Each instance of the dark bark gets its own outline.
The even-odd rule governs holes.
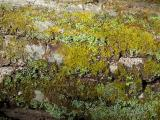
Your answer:
[[[1,116],[2,115],[5,117],[15,120],[53,120],[55,119],[51,117],[48,113],[41,111],[33,110],[29,109],[17,108],[12,109],[8,109],[4,108],[6,109],[0,109]]]

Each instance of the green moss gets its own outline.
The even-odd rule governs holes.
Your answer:
[[[116,55],[117,54],[120,52],[122,52],[124,55],[128,53],[132,50],[136,50],[138,53],[139,54],[144,55],[151,51],[152,52],[154,52],[156,49],[156,43],[153,38],[153,36],[149,33],[133,27],[130,27],[123,25],[119,26],[116,27],[118,28],[111,28],[107,34],[108,34],[109,46],[112,48]]]
[[[149,77],[150,78],[155,76],[160,75],[160,66],[159,62],[153,61],[154,60],[149,60],[145,62],[144,65],[143,75],[148,78]]]
[[[106,61],[104,60],[103,56],[99,55],[98,48],[93,47],[93,46],[88,45],[81,43],[83,44],[78,44],[66,45],[66,49],[64,46],[62,52],[65,57],[64,58],[64,67],[66,67],[70,73],[70,74],[78,72],[78,74],[84,74],[89,72],[90,73],[93,75],[97,76],[100,73],[105,73],[103,74],[107,75],[109,71],[108,70],[108,65]]]
[[[18,34],[18,32],[22,34],[25,33],[26,33],[32,29],[32,22],[26,14],[26,11],[28,11],[31,9],[27,7],[25,8],[26,7],[19,9],[18,9],[11,11],[5,11],[4,16],[2,16],[0,25],[4,31],[8,34]]]
[[[43,70],[47,69],[48,65],[48,63],[44,60],[37,60],[33,61],[30,61],[28,65],[30,67],[36,69]]]
[[[28,42],[23,40],[21,41],[17,40],[14,36],[13,39],[12,37],[5,49],[5,54],[7,58],[13,60],[22,58],[22,59],[26,58],[26,54],[27,55],[25,51],[25,46],[27,43]]]
[[[130,23],[126,24],[125,21],[124,21],[120,19],[124,19],[120,17],[109,19],[102,14],[98,15],[93,13],[87,12],[77,12],[69,13],[65,12],[58,15],[53,11],[44,12],[44,14],[39,14],[44,10],[35,9],[24,7],[25,8],[17,9],[13,12],[7,12],[2,18],[2,23],[1,25],[4,30],[6,29],[10,29],[10,33],[17,33],[17,29],[24,32],[24,31],[28,32],[29,30],[32,40],[35,36],[36,30],[34,30],[34,26],[32,23],[37,19],[41,21],[50,20],[50,21],[54,21],[55,25],[56,26],[52,27],[45,31],[50,37],[51,35],[51,39],[54,39],[68,43],[80,42],[84,42],[88,43],[92,45],[98,45],[104,46],[107,50],[105,55],[110,57],[110,56],[114,55],[114,56],[118,57],[119,53],[123,53],[123,55],[128,55],[132,53],[130,52],[134,52],[138,55],[142,55],[143,56],[151,52],[155,53],[157,50],[157,42],[155,42],[153,35],[146,31],[149,31],[147,30],[141,29],[140,27],[136,27]],[[48,14],[54,15],[52,16],[48,18]],[[36,18],[40,15],[43,18]],[[102,19],[101,17],[105,18],[106,19]],[[40,34],[44,34],[42,33],[37,33]],[[146,22],[145,19],[144,22]]]
[[[132,15],[123,17],[119,16],[113,18],[109,17],[105,14],[98,14],[87,12],[77,12],[67,13],[69,12],[56,13],[52,11],[27,7],[22,7],[11,11],[3,9],[0,15],[0,27],[3,32],[18,36],[11,39],[5,50],[6,57],[12,60],[16,60],[21,58],[25,58],[25,53],[24,49],[29,40],[31,42],[35,41],[39,44],[39,40],[46,40],[45,42],[49,47],[50,43],[59,42],[61,47],[56,52],[62,53],[64,61],[60,66],[55,63],[48,63],[47,61],[43,60],[28,61],[25,68],[22,70],[17,71],[12,75],[6,77],[4,81],[0,85],[0,89],[3,97],[9,96],[10,100],[15,102],[20,106],[30,106],[33,101],[35,88],[41,90],[49,101],[42,107],[39,105],[33,107],[47,110],[49,112],[54,116],[60,117],[63,113],[66,117],[73,117],[82,115],[87,116],[91,116],[92,119],[138,119],[146,119],[157,118],[154,109],[157,103],[156,104],[158,94],[153,98],[152,89],[148,92],[145,93],[149,99],[141,100],[137,99],[138,96],[142,89],[142,72],[147,78],[160,74],[159,57],[159,53],[160,43],[154,39],[154,35],[148,31],[153,30],[157,35],[159,31],[159,18],[153,18],[146,20],[146,14],[140,19]],[[132,68],[128,68],[121,64],[119,64],[116,72],[111,74],[109,71],[109,62],[113,60],[117,61],[121,57],[131,57],[146,57],[143,70],[141,66],[133,66]],[[43,32],[38,32],[33,23],[36,21],[50,21],[54,23],[54,26],[49,28]],[[38,38],[36,34],[46,34],[52,37],[46,39]],[[0,46],[2,46],[3,39],[0,38]],[[151,60],[148,60],[148,55],[151,56]],[[160,109],[157,106],[157,115]],[[51,42],[48,44],[48,40],[55,40]],[[27,36],[27,38],[21,40],[21,38]],[[111,81],[110,75],[114,75]],[[63,108],[62,112],[59,108]],[[18,95],[20,91],[22,94]],[[141,102],[145,102],[142,105]]]
[[[143,56],[149,53],[149,52],[153,52],[153,53],[157,51],[157,42],[155,42],[153,35],[146,30],[139,28],[141,27],[136,27],[131,25],[125,24],[120,19],[122,18],[117,18],[108,20],[107,17],[103,22],[96,18],[96,14],[86,13],[76,12],[78,13],[66,13],[61,15],[65,17],[60,19],[62,20],[56,19],[59,20],[57,26],[60,26],[61,30],[62,28],[64,33],[57,35],[56,39],[67,43],[80,42],[85,42],[94,45],[98,45],[105,46],[108,51],[111,51],[108,54],[116,56],[121,52],[124,55],[129,55],[133,50],[137,55],[141,55]]]
[[[156,34],[159,34],[160,32],[159,28],[160,26],[160,17],[158,16],[154,16],[156,17],[150,17],[149,21],[153,30],[154,30]]]
[[[141,74],[141,70],[143,70],[134,66],[132,68],[128,68],[121,64],[120,65],[119,63],[118,68],[115,73],[114,76],[115,74],[115,83],[116,87],[118,90],[122,95],[122,96],[131,97],[137,96],[138,94],[142,89],[142,79],[144,79],[140,76],[142,76]]]

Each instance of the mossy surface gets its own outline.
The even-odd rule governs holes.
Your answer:
[[[104,120],[111,119],[115,120],[128,119],[134,120],[142,119],[159,119],[159,93],[153,87],[148,85],[145,91],[142,84],[149,82],[154,82],[155,77],[159,82],[160,70],[160,43],[156,36],[158,36],[160,31],[159,32],[160,21],[159,16],[152,16],[148,13],[144,14],[140,12],[135,14],[124,14],[118,13],[119,15],[115,17],[105,13],[78,12],[63,12],[57,13],[54,11],[45,9],[40,9],[32,7],[10,8],[6,6],[1,6],[0,11],[0,34],[2,34],[0,38],[0,51],[3,51],[4,58],[10,59],[13,63],[9,65],[16,69],[12,74],[8,76],[0,83],[0,100],[2,101],[8,99],[19,107],[26,107],[34,109],[41,109],[47,111],[56,119],[77,119],[83,117],[86,119]],[[63,61],[60,65],[55,62],[49,62],[45,59],[34,60],[29,58],[24,48],[30,44],[45,46],[46,55],[54,54],[56,52],[60,53],[63,57]],[[137,66],[128,67],[118,62],[121,57],[136,58],[144,58],[144,64]],[[35,24],[37,21],[41,22],[49,21],[54,24],[43,31],[39,31]],[[35,101],[35,90],[39,90],[44,94],[45,98],[43,102]],[[22,59],[25,63],[22,69],[17,69],[16,63],[14,62],[19,60]],[[109,68],[112,62],[117,63],[117,68],[113,74]],[[4,39],[6,35],[14,36],[9,40],[8,45],[4,46],[5,42]],[[139,96],[143,93],[146,97],[139,99]]]

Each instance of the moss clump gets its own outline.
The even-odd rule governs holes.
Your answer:
[[[106,61],[104,59],[99,53],[99,49],[92,46],[84,44],[80,44],[76,43],[78,44],[66,45],[66,49],[65,46],[62,51],[65,57],[64,58],[64,67],[66,67],[70,73],[71,74],[73,73],[74,75],[77,71],[78,74],[84,74],[91,73],[91,75],[95,75],[96,76],[101,73],[107,75],[109,71],[108,70],[108,65]]]
[[[27,54],[25,51],[25,47],[27,43],[27,41],[21,40],[23,41],[19,40],[18,40],[14,37],[12,38],[11,38],[8,44],[5,49],[5,54],[8,59],[14,60],[18,59],[17,60],[22,58],[24,60],[26,58]]]
[[[157,48],[156,47],[156,43],[154,39],[153,38],[152,34],[149,33],[133,27],[129,27],[124,25],[118,25],[117,28],[107,27],[107,28],[109,32],[107,34],[106,32],[108,39],[108,43],[110,47],[111,47],[115,54],[115,55],[120,53],[121,51],[123,55],[131,54],[130,53],[131,51],[135,51],[138,55],[144,55],[150,52],[155,52]]]
[[[120,65],[119,63],[118,68],[115,73],[114,75],[115,77],[115,84],[117,88],[118,89],[120,89],[117,91],[121,91],[122,96],[130,98],[131,96],[131,98],[138,95],[141,92],[142,88],[142,78],[143,80],[141,72],[142,69],[139,68],[135,66],[131,67],[133,68],[128,68],[121,64]]]
[[[28,32],[26,31],[31,31],[32,27],[32,22],[30,18],[26,15],[26,12],[30,10],[30,8],[26,7],[27,8],[23,7],[25,8],[18,9],[11,11],[4,11],[4,15],[2,16],[0,20],[1,20],[0,25],[4,32],[5,30],[5,33],[10,34],[23,34]]]
[[[152,89],[146,90],[145,93],[148,98],[144,98],[143,100],[137,99],[143,88],[142,83],[145,77],[149,78],[153,76],[159,76],[160,72],[159,61],[159,51],[160,45],[159,41],[155,40],[154,35],[157,35],[159,31],[159,17],[149,19],[146,13],[142,18],[136,18],[136,15],[124,14],[126,15],[115,17],[111,17],[105,14],[99,14],[88,12],[74,12],[70,13],[66,12],[56,13],[52,11],[28,7],[23,7],[10,10],[3,9],[0,15],[0,29],[4,35],[7,34],[14,36],[5,47],[5,56],[12,61],[24,58],[27,62],[25,67],[21,70],[16,71],[10,76],[6,76],[4,81],[0,85],[0,95],[2,95],[2,99],[9,98],[11,102],[15,102],[18,106],[35,108],[45,110],[51,113],[54,117],[67,119],[68,118],[77,119],[81,116],[85,117],[88,119],[128,119],[156,119],[159,111],[159,107],[155,108],[158,102],[159,96],[158,94],[153,94]],[[49,55],[55,52],[62,53],[64,62],[61,64],[51,63],[44,60],[29,60],[25,58],[26,54],[24,50],[25,46],[30,42],[38,45],[40,44],[46,46],[46,52],[44,57],[48,58]],[[143,66],[132,66],[132,68],[128,68],[121,64],[118,64],[118,68],[115,73],[111,73],[109,69],[110,62],[114,62],[117,63],[120,57],[143,57],[147,59]],[[42,32],[37,30],[33,24],[37,22],[43,23],[53,23],[53,26],[50,27]],[[47,103],[46,101],[39,102],[34,100],[34,91],[38,89],[41,91],[47,99]],[[4,39],[0,39],[0,47]],[[61,44],[53,46],[56,42]],[[43,39],[43,43],[39,41]],[[151,31],[154,31],[154,34]]]
[[[42,16],[39,12],[44,10],[35,9],[28,7],[24,7],[24,8],[13,10],[15,12],[8,12],[6,11],[5,15],[1,17],[2,23],[0,25],[2,29],[10,34],[15,34],[23,33],[28,35],[32,39],[43,39],[36,36],[42,36],[43,33],[37,32],[35,27],[33,23],[36,21],[52,21],[55,25],[51,27],[44,31],[49,37],[44,38],[43,40],[54,40],[61,41],[67,43],[73,43],[80,42],[80,44],[85,42],[90,44],[105,47],[106,50],[104,55],[108,57],[114,56],[119,57],[120,52],[124,56],[130,56],[136,54],[135,56],[144,56],[149,53],[155,54],[157,51],[157,45],[158,43],[154,40],[154,36],[149,32],[148,28],[143,29],[137,25],[139,27],[134,26],[132,22],[127,24],[125,22],[123,17],[110,18],[106,15],[102,14],[97,15],[97,14],[89,12],[77,12],[69,13],[65,12],[58,15],[53,11],[44,12]],[[152,19],[147,24],[145,19],[141,19],[142,23],[147,26],[152,26]],[[130,18],[134,17],[135,21],[139,21],[135,17],[131,15]],[[159,19],[157,18],[153,20],[154,22],[159,21]],[[48,17],[50,13],[53,17]],[[38,17],[39,14],[42,17]],[[127,14],[126,17],[130,17]],[[158,31],[155,28],[154,31]]]
[[[160,63],[152,60],[149,60],[145,62],[144,67],[143,74],[145,78],[150,78],[155,76],[159,76],[160,74]]]
[[[160,17],[158,16],[152,16],[154,17],[150,17],[149,21],[151,25],[151,27],[157,35],[158,34],[160,33],[159,26],[160,28]]]

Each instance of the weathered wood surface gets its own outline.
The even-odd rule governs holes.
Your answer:
[[[65,3],[78,3],[76,2],[83,3],[101,3],[105,1],[105,2],[108,0],[50,0],[49,2]],[[4,3],[11,2],[19,4],[20,3],[34,3],[32,4],[37,3],[44,3],[48,1],[42,0],[0,0],[0,3]]]
[[[56,10],[57,11],[70,11],[68,12],[77,11],[84,11],[84,10],[88,11],[97,12],[101,12],[102,10],[101,4],[100,0],[48,0],[50,1],[46,0],[0,0],[0,4],[4,3],[8,3],[12,5],[13,6],[18,7],[28,5],[30,5],[38,7],[42,7]],[[69,4],[67,3],[71,3],[71,5],[66,7],[65,4]],[[95,3],[97,4],[86,4],[88,3]],[[97,3],[100,3],[99,6]],[[107,0],[103,0],[105,1]]]
[[[50,116],[52,115],[48,115],[50,114],[43,111],[40,111],[28,109],[19,108],[15,108],[13,109],[0,109],[1,116],[3,114],[4,117],[10,118],[14,120],[56,120],[52,117]]]
[[[73,3],[78,2],[84,3],[91,2],[96,2],[98,0],[56,0],[56,2],[66,3],[67,2]]]

